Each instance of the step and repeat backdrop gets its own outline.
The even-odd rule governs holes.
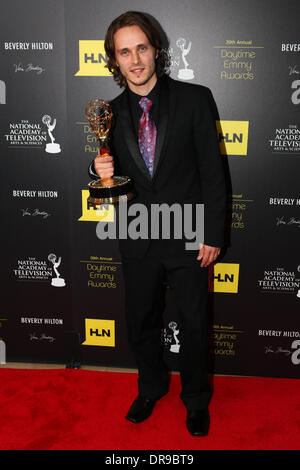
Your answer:
[[[99,240],[96,233],[99,224],[109,224],[115,219],[112,206],[95,207],[88,203],[88,166],[97,153],[97,142],[84,113],[87,102],[96,97],[110,100],[119,94],[120,90],[105,67],[104,39],[107,27],[116,16],[128,10],[141,10],[139,1],[69,0],[51,0],[41,3],[36,0],[7,0],[1,2],[0,37],[1,264],[0,361],[26,361],[57,363],[136,367],[127,343],[124,316],[124,295],[121,260],[116,240]],[[216,130],[227,171],[228,189],[227,246],[220,260],[209,272],[210,330],[212,369],[215,373],[283,377],[300,377],[300,196],[299,179],[300,157],[300,67],[299,3],[295,0],[283,2],[200,0],[153,0],[143,3],[142,8],[160,23],[171,59],[170,76],[175,79],[207,86],[212,90],[219,112]],[[166,303],[162,336],[166,360],[171,370],[177,370],[180,351],[180,325],[172,291],[166,284]]]

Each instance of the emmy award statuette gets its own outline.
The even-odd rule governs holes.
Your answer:
[[[51,140],[51,143],[47,143],[45,149],[47,153],[53,153],[51,154],[60,153],[61,151],[60,144],[56,143],[52,133],[56,125],[56,119],[54,119],[51,125],[51,117],[48,115],[44,115],[42,119],[43,124],[47,125],[48,130],[48,134]]]
[[[1,338],[0,340],[0,364],[6,364],[6,347],[5,343]]]
[[[52,286],[59,287],[64,287],[66,284],[64,279],[60,277],[60,274],[57,269],[61,263],[61,256],[57,261],[57,258],[55,254],[51,253],[48,257],[48,260],[52,262],[54,271],[56,275],[56,278],[52,278],[51,283]]]
[[[180,348],[180,344],[178,338],[179,331],[177,328],[177,323],[172,321],[172,322],[169,323],[169,327],[173,332],[173,336],[175,340],[176,344],[172,344],[170,348],[170,351],[175,353],[179,353]]]
[[[87,201],[95,205],[102,204],[116,204],[122,201],[126,201],[132,199],[134,195],[132,182],[130,178],[126,176],[115,176],[108,178],[101,178],[92,181],[88,184],[90,195]],[[113,113],[109,103],[101,99],[94,99],[86,106],[85,115],[89,122],[92,129],[98,138],[100,145],[100,156],[104,157],[110,155],[110,151],[108,143]]]

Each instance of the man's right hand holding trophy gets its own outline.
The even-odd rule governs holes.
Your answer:
[[[97,155],[97,156],[94,161],[94,167],[95,171],[101,179],[111,178],[114,174],[114,163],[113,156],[109,155],[103,156],[100,155],[100,148]]]
[[[112,110],[109,103],[101,99],[94,99],[86,106],[85,114],[89,122],[92,129],[95,133],[99,141],[100,147],[97,156],[94,161],[94,169],[100,178],[92,181],[88,184],[90,195],[88,199],[89,202],[96,205],[105,203],[116,204],[122,201],[126,201],[132,199],[134,195],[131,178],[124,176],[114,176],[114,169],[113,158],[110,154],[109,144],[108,144],[112,118]]]

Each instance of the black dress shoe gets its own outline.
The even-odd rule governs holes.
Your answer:
[[[125,418],[132,422],[137,423],[141,422],[147,419],[151,414],[153,410],[155,404],[157,400],[155,399],[151,399],[139,395],[133,402]]]
[[[206,410],[188,410],[187,413],[187,417],[186,422],[187,428],[191,435],[196,436],[206,436],[208,433],[210,421],[209,413],[208,409],[204,409]]]

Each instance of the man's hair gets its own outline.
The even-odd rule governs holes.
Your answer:
[[[134,11],[128,11],[115,19],[110,25],[106,34],[104,45],[107,57],[107,62],[106,66],[112,74],[114,79],[120,87],[126,87],[126,80],[120,71],[116,64],[115,56],[114,35],[121,28],[128,26],[139,26],[146,35],[150,43],[159,54],[155,60],[156,64],[156,73],[158,77],[160,77],[169,71],[170,61],[169,54],[163,47],[162,39],[158,30],[150,20],[146,14]]]

